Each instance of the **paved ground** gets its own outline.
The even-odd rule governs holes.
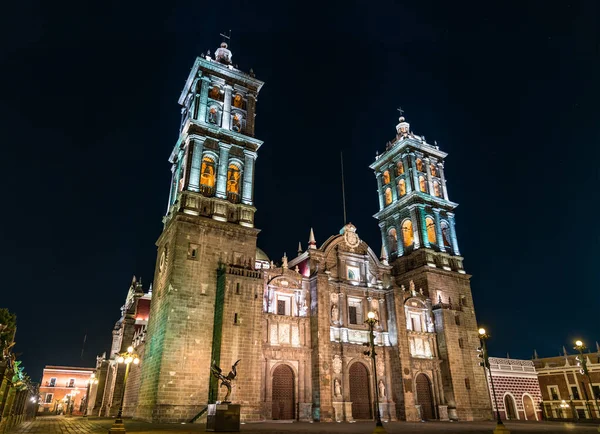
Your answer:
[[[113,421],[112,419],[54,416],[38,417],[35,421],[25,423],[9,433],[56,434],[72,434],[107,433]],[[331,434],[335,433],[358,434],[364,434],[371,433],[374,427],[372,422],[351,423],[255,423],[242,425],[242,432],[283,434],[306,433],[316,433]],[[393,422],[384,424],[389,434],[438,433],[465,433],[476,434],[491,433],[496,425],[491,422],[472,423],[468,422],[432,422],[420,423]],[[553,422],[507,422],[506,425],[512,433],[528,434],[545,433],[590,433],[597,432],[597,425]],[[196,424],[162,425],[126,420],[125,424],[128,433],[144,434],[151,433],[156,434],[177,432],[181,434],[190,433],[204,432],[204,424]]]

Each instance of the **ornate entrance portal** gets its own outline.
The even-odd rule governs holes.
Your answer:
[[[272,388],[272,420],[291,420],[295,419],[295,407],[294,384],[294,374],[291,368],[286,365],[280,365],[273,371]]]
[[[368,371],[364,364],[357,362],[352,365],[349,370],[350,394],[350,398],[352,402],[352,417],[355,419],[372,419],[372,407],[370,397],[370,388]]]
[[[431,384],[427,376],[421,373],[416,378],[416,386],[417,404],[421,406],[421,416],[423,420],[430,420],[435,418],[433,404],[433,398],[431,390]]]

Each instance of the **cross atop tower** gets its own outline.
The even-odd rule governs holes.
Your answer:
[[[229,30],[229,34],[227,35],[223,33],[220,33],[220,37],[221,35],[224,39],[228,39],[227,40],[230,45],[231,35],[231,30]]]
[[[397,110],[400,114],[400,116],[402,116],[404,112],[404,110],[400,107],[398,107]]]

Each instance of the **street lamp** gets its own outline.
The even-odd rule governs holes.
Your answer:
[[[113,425],[109,431],[109,434],[114,433],[124,433],[126,432],[124,424],[122,418],[123,408],[123,404],[126,386],[127,379],[129,374],[130,365],[133,363],[135,365],[139,364],[140,360],[137,354],[134,353],[134,349],[131,345],[127,350],[127,351],[118,355],[117,359],[117,363],[122,364],[124,363],[126,366],[121,395],[121,399],[119,409],[117,416]]]
[[[98,384],[98,380],[95,376],[95,372],[94,374],[93,372],[88,380],[86,380],[87,388],[85,401],[85,405],[83,417],[87,417],[89,403],[89,399],[90,389],[92,384]]]
[[[374,378],[374,386],[376,402],[375,401],[376,412],[375,410],[376,418],[376,425],[375,429],[372,433],[386,433],[381,420],[379,406],[379,393],[377,385],[376,354],[375,350],[374,333],[374,328],[378,321],[375,317],[376,316],[374,312],[370,311],[367,316],[369,316],[365,322],[369,327],[369,343],[364,345],[370,347],[370,350],[364,351],[364,354],[371,357],[372,359]]]
[[[593,384],[590,375],[587,365],[587,357],[584,357],[583,351],[587,349],[583,342],[580,340],[576,340],[574,349],[578,350],[580,355],[576,357],[578,364],[581,368],[580,373],[586,376],[590,385],[592,388],[592,393],[596,406],[596,414],[598,418],[600,409],[598,402],[598,398],[593,388]],[[583,388],[586,398],[586,403],[588,400],[588,395],[586,387]],[[590,413],[590,417],[592,417],[591,412]]]
[[[493,432],[495,434],[511,433],[504,425],[501,419],[493,379],[489,362],[488,352],[487,351],[486,340],[490,337],[484,328],[479,328],[478,332],[481,346],[478,350],[480,352],[479,357],[483,359],[480,365],[488,369],[490,381],[492,388],[493,395],[496,409],[497,417],[497,423],[496,427]]]

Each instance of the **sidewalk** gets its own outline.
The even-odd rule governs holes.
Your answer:
[[[34,434],[72,434],[107,433],[114,419],[55,416],[38,417],[34,422],[26,422],[9,433],[13,434],[29,433]],[[306,433],[329,434],[339,433],[350,434],[367,434],[373,432],[374,422],[342,423],[286,423],[266,422],[242,425],[242,432],[285,434]],[[388,434],[446,433],[451,434],[467,433],[474,434],[491,434],[495,426],[495,422],[433,422],[419,423],[393,422],[384,424]],[[526,434],[547,433],[590,433],[597,432],[597,424],[579,424],[555,422],[516,422],[505,423],[512,433]],[[205,432],[204,424],[153,424],[125,419],[127,433],[144,434],[163,434],[176,432],[181,434]]]

